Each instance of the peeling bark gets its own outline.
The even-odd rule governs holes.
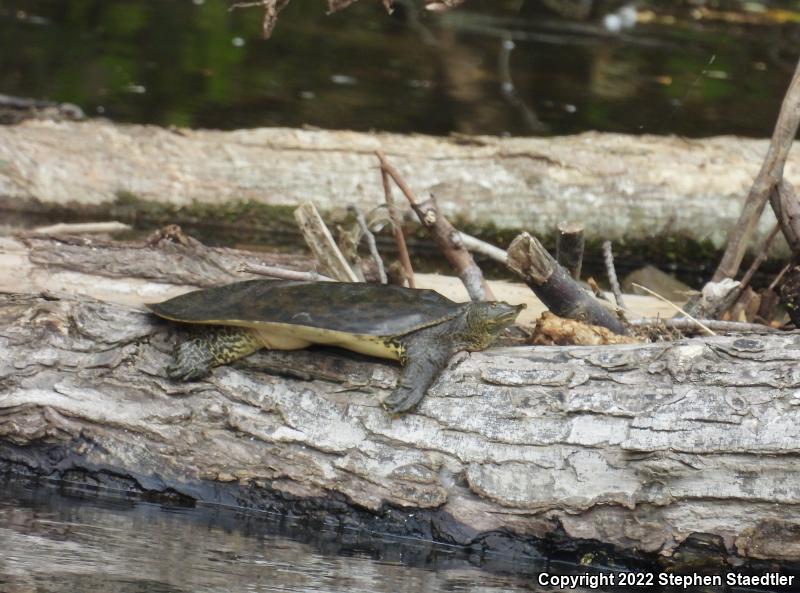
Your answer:
[[[455,543],[492,545],[488,534],[598,541],[630,551],[669,555],[693,532],[719,536],[729,552],[750,559],[800,560],[796,539],[800,494],[796,468],[800,457],[800,370],[800,333],[731,337],[668,343],[590,347],[499,348],[455,358],[414,413],[393,419],[378,404],[395,386],[397,366],[330,350],[258,353],[237,364],[216,369],[207,381],[177,384],[163,374],[175,340],[185,338],[188,330],[160,321],[138,308],[73,296],[4,293],[0,295],[0,460],[41,473],[63,476],[82,471],[134,477],[141,488],[171,492],[205,500],[258,505],[269,496],[295,500],[329,500],[331,506],[355,516],[390,517],[396,528]],[[141,290],[151,295],[160,284],[139,278]],[[170,279],[163,269],[159,282]]]

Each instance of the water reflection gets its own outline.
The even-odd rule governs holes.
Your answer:
[[[47,489],[27,490],[3,485],[0,490],[0,590],[10,593],[36,592],[129,593],[185,592],[189,593],[245,591],[260,592],[400,592],[421,593],[437,591],[484,592],[528,590],[532,579],[488,573],[472,566],[453,549],[393,540],[380,545],[362,540],[366,536],[305,529],[300,524],[240,514],[226,509],[163,507],[145,502],[82,500],[74,496],[60,496]]]
[[[225,128],[312,125],[326,128],[375,129],[446,134],[451,132],[516,135],[578,132],[590,129],[621,132],[679,133],[694,136],[728,133],[768,137],[799,46],[797,18],[751,19],[740,22],[698,18],[677,8],[685,3],[654,3],[661,12],[638,11],[640,20],[632,25],[630,7],[609,1],[609,12],[581,21],[559,18],[534,0],[471,0],[460,9],[440,14],[421,11],[413,0],[398,0],[395,15],[388,17],[379,2],[363,1],[328,17],[319,0],[291,0],[270,40],[261,40],[261,11],[256,8],[229,11],[227,0],[140,0],[11,0],[0,5],[0,93],[71,102],[91,113],[123,121],[166,125]],[[793,2],[772,2],[776,6],[794,7]]]

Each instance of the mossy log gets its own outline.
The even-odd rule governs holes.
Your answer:
[[[152,247],[150,274],[143,253],[87,249],[97,259],[80,261],[80,277],[94,276],[96,284],[131,282],[130,304],[109,303],[69,292],[70,276],[53,270],[58,286],[48,293],[0,292],[0,468],[229,504],[319,516],[447,542],[493,547],[510,538],[602,542],[623,551],[669,556],[693,533],[716,537],[722,557],[800,562],[800,481],[796,473],[800,455],[800,333],[621,346],[500,348],[455,357],[416,412],[391,419],[380,405],[398,377],[396,365],[325,349],[258,353],[237,364],[216,369],[208,380],[191,383],[171,382],[163,373],[176,339],[185,339],[187,330],[156,319],[133,303],[188,281],[196,285],[227,277],[219,265],[198,265],[209,253],[193,257],[186,246]]]
[[[97,215],[125,215],[115,204],[124,196],[132,218],[142,215],[148,203],[182,208],[186,216],[210,216],[219,221],[232,202],[266,206],[259,221],[243,221],[268,225],[270,216],[286,215],[268,208],[293,207],[312,199],[323,214],[329,215],[354,204],[367,211],[384,201],[375,149],[382,149],[421,199],[433,193],[443,214],[453,221],[483,235],[521,229],[541,237],[554,236],[556,225],[564,219],[584,223],[587,241],[619,240],[647,246],[648,251],[665,254],[681,249],[675,238],[693,242],[695,258],[698,245],[720,249],[765,155],[768,141],[728,137],[691,140],[681,138],[590,133],[555,138],[435,137],[274,128],[225,132],[122,125],[97,120],[82,122],[31,121],[0,128],[0,204],[3,208],[61,210],[67,205],[88,209]],[[787,178],[799,184],[800,157],[795,152],[788,161]],[[760,232],[766,236],[775,220],[767,213]],[[286,224],[282,217],[274,232]],[[667,240],[658,250],[659,237]]]

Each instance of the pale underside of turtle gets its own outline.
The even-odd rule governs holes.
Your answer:
[[[419,402],[455,352],[462,350],[480,350],[486,348],[499,331],[513,322],[522,307],[499,302],[456,303],[433,291],[363,283],[314,282],[259,279],[188,293],[161,303],[146,305],[158,316],[178,322],[215,326],[201,335],[178,345],[167,375],[176,380],[195,380],[207,375],[212,367],[231,362],[262,348],[289,350],[320,344],[334,346],[372,356],[397,360],[404,366],[395,392],[382,402],[393,413],[408,411]]]

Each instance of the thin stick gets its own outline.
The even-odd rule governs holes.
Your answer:
[[[738,288],[739,295],[741,295],[749,284],[752,278],[761,265],[768,258],[768,251],[774,239],[781,230],[781,223],[777,222],[765,240],[757,256],[754,260],[742,279]]]
[[[800,256],[800,203],[797,198],[797,193],[790,181],[784,178],[780,183],[773,187],[770,193],[770,204],[777,219],[784,236],[791,250],[795,257]]]
[[[390,164],[382,150],[377,150],[376,154],[381,164],[382,171],[388,174],[401,190],[413,208],[413,206],[417,204],[417,200],[413,192],[396,169]]]
[[[749,241],[759,220],[773,188],[779,184],[783,176],[784,167],[791,145],[800,125],[800,61],[798,63],[783,101],[766,157],[745,201],[739,219],[728,235],[726,250],[711,281],[717,282],[725,278],[734,278],[738,271]]]
[[[641,318],[628,321],[632,326],[641,327],[662,326],[672,329],[685,330],[696,330],[706,328],[710,328],[717,331],[725,333],[779,333],[783,331],[767,325],[760,324],[713,320],[702,320],[702,324],[693,320],[684,318],[661,319],[659,318]]]
[[[707,326],[667,299],[648,288],[632,282],[632,286],[645,291],[674,309],[689,319],[696,323],[710,335],[718,335]]]
[[[253,1],[248,1],[236,2],[229,7],[229,11],[239,8],[244,8],[256,6],[262,6],[264,10],[264,16],[262,20],[262,35],[263,39],[267,39],[271,36],[277,21],[279,13],[288,5],[289,0],[257,0]]]
[[[625,310],[624,300],[620,286],[615,269],[611,241],[604,241],[602,247],[607,275],[617,306]]]
[[[788,272],[792,265],[791,261],[785,265],[775,278],[770,284],[768,288],[770,290],[774,290],[778,283],[783,279],[784,275]]]
[[[355,215],[357,224],[365,238],[372,258],[376,265],[379,277],[382,284],[387,284],[388,280],[382,259],[378,251],[374,235],[370,230],[362,213],[358,207],[350,204],[349,208]]]
[[[350,267],[333,238],[330,232],[312,202],[307,202],[300,205],[294,212],[295,218],[306,242],[314,255],[322,271],[328,275],[340,281],[347,282],[358,282],[359,280],[355,273]]]
[[[312,271],[305,272],[301,271],[291,270],[274,266],[253,264],[247,262],[243,262],[237,267],[237,271],[267,276],[275,278],[290,280],[310,281],[331,282],[336,282],[336,280],[327,276],[322,275]]]
[[[494,296],[480,269],[463,243],[460,234],[439,210],[433,196],[424,202],[418,202],[412,191],[395,168],[388,162],[382,151],[378,150],[375,155],[380,159],[382,169],[390,176],[402,191],[420,220],[457,274],[467,290],[472,301],[494,300]]]
[[[389,176],[385,170],[381,167],[382,182],[388,211],[398,252],[399,259],[403,268],[409,288],[415,288],[415,284],[413,270],[399,217],[394,205]]]
[[[463,244],[469,251],[483,255],[502,264],[506,263],[507,254],[506,251],[480,239],[462,232],[459,232]]]
[[[130,225],[116,221],[109,221],[105,222],[69,223],[59,223],[51,225],[34,228],[31,232],[41,234],[70,234],[109,233],[133,230]]]

